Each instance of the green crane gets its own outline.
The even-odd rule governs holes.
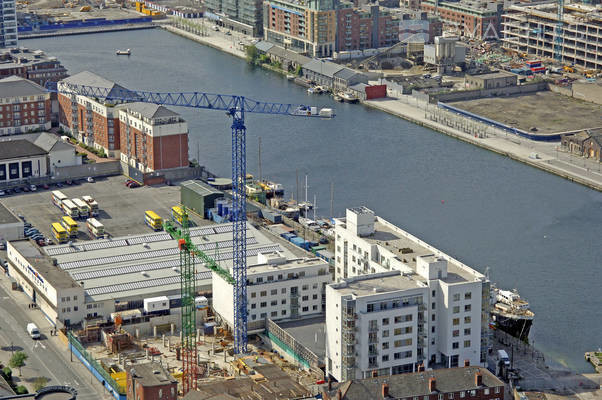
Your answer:
[[[234,284],[234,280],[228,272],[219,266],[215,260],[206,254],[193,244],[190,237],[188,216],[186,208],[182,205],[182,223],[179,229],[172,221],[166,220],[164,224],[165,231],[178,241],[180,260],[181,304],[182,346],[182,357],[183,365],[182,386],[184,394],[197,388],[198,370],[198,356],[196,336],[196,306],[195,302],[196,292],[196,264],[197,260],[231,284]]]

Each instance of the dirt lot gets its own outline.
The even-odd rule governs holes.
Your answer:
[[[36,192],[15,194],[9,197],[3,197],[0,202],[17,214],[21,214],[46,237],[51,237],[50,226],[51,222],[59,222],[63,214],[51,201],[51,190],[59,190],[70,198],[81,197],[85,195],[90,195],[99,202],[100,211],[98,220],[105,225],[106,232],[114,237],[153,231],[144,222],[144,211],[153,210],[164,218],[170,218],[170,208],[180,202],[180,186],[142,187],[131,189],[124,185],[126,178],[122,176],[115,176],[98,180],[94,183],[81,182],[76,185],[59,188],[53,186],[48,190],[40,189]],[[78,221],[79,227],[78,240],[86,240],[90,238],[85,227],[85,221]],[[207,225],[210,221],[202,220],[195,215],[191,215],[192,222],[201,225]]]
[[[548,91],[519,96],[488,98],[465,101],[453,102],[453,106],[463,109],[529,132],[535,127],[539,133],[561,132],[602,126],[602,106],[575,99]]]

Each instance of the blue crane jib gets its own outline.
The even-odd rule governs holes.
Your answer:
[[[307,117],[332,118],[336,115],[331,108],[320,109],[306,105],[265,102],[253,100],[243,96],[205,93],[206,92],[156,92],[131,90],[116,86],[108,88],[89,86],[62,81],[58,84],[54,82],[46,82],[46,89],[51,92],[59,92],[68,95],[81,95],[109,103],[141,102],[165,105],[224,111],[233,120],[231,128],[232,138],[232,170],[233,204],[232,211],[233,233],[233,268],[232,272],[233,286],[234,321],[233,325],[234,347],[235,354],[247,353],[247,292],[246,201],[245,181],[246,177],[246,130],[244,119],[246,113],[252,113]],[[196,252],[184,251],[183,255],[187,257],[184,261],[188,265],[192,264],[194,269],[194,257]],[[183,281],[182,286],[188,288],[190,284]]]

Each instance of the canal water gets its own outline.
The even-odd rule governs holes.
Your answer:
[[[59,58],[72,75],[87,69],[132,89],[167,91],[200,91],[242,95],[258,100],[311,104],[336,108],[337,117],[333,120],[247,115],[247,149],[248,171],[257,175],[258,136],[262,139],[262,176],[284,184],[288,196],[297,192],[297,171],[299,178],[299,192],[303,198],[302,182],[306,173],[309,178],[309,200],[316,194],[319,215],[330,215],[330,184],[334,181],[334,215],[342,216],[346,207],[365,205],[381,216],[482,272],[488,269],[491,279],[503,288],[516,288],[529,301],[536,316],[531,337],[535,345],[558,363],[578,371],[590,371],[582,353],[602,347],[602,194],[479,148],[364,106],[335,103],[326,96],[308,96],[305,90],[269,72],[248,66],[244,61],[161,30],[148,30],[41,39],[22,41],[23,46],[42,49]],[[222,112],[179,108],[178,112],[188,121],[190,132],[190,158],[196,158],[211,171],[227,178],[231,173],[231,148],[230,121]],[[132,48],[131,57],[115,56],[117,48]]]

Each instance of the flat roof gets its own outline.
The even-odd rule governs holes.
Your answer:
[[[181,186],[191,190],[200,195],[205,196],[215,194],[219,195],[223,195],[223,192],[201,181],[195,180],[186,180],[188,181],[181,182],[180,185]]]
[[[163,367],[160,363],[154,362],[148,362],[150,363],[136,364],[131,366],[129,370],[131,375],[135,375],[136,382],[140,383],[143,387],[148,387],[164,385],[170,383],[177,384],[177,380],[168,372]]]
[[[441,278],[443,282],[451,283],[470,282],[485,278],[482,274],[412,235],[377,216],[374,225],[374,233],[368,236],[363,236],[360,238],[371,244],[378,245],[397,255],[398,259],[415,273],[417,269],[417,261],[418,257],[431,256],[444,258],[447,262],[447,268],[448,274],[447,278]],[[337,225],[341,224],[346,227],[346,218],[337,219]]]
[[[61,269],[54,266],[51,258],[42,252],[40,248],[29,239],[24,239],[20,240],[12,241],[10,243],[38,272],[46,280],[54,287],[59,289],[72,288],[78,286],[68,273]]]
[[[328,267],[328,263],[322,259],[317,257],[312,257],[310,258],[301,258],[287,259],[287,262],[280,264],[264,264],[248,265],[247,270],[248,275],[266,272],[277,271],[282,271],[284,270],[302,267],[322,265]]]
[[[290,321],[283,321],[276,322],[277,325],[291,335],[296,340],[316,355],[321,360],[325,360],[325,316],[321,314],[321,316],[305,319]]]
[[[115,300],[176,294],[180,292],[179,252],[176,241],[167,233],[162,231],[151,233],[88,241],[80,241],[68,244],[45,247],[46,253],[56,259],[60,268],[65,271],[77,282],[82,282],[87,295],[91,301]],[[222,268],[231,271],[233,262],[232,249],[232,223],[190,228],[191,241],[209,256],[215,259]],[[286,259],[296,258],[289,250],[273,242],[247,223],[247,262],[250,268],[257,263],[257,254],[263,252],[281,251]],[[197,267],[197,288],[211,287],[211,271],[198,262]]]
[[[7,208],[0,202],[0,224],[6,224],[20,222],[22,221],[16,216]]]
[[[480,74],[466,74],[469,76],[475,78],[488,79],[501,78],[512,77],[516,77],[517,75],[513,73],[505,71],[495,71],[497,72],[492,72]]]
[[[342,294],[351,294],[357,297],[376,295],[382,293],[421,288],[426,287],[425,280],[417,275],[413,274],[404,276],[400,271],[392,271],[390,272],[361,276],[348,279],[336,284],[332,285],[335,288]]]

